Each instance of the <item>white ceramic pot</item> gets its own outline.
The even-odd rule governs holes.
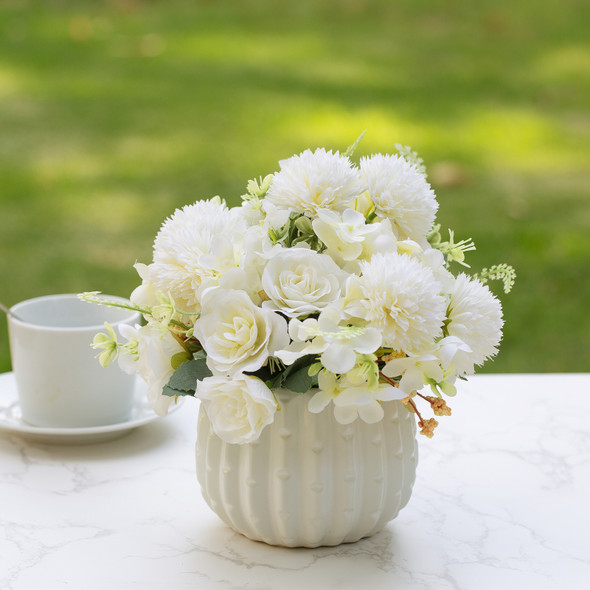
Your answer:
[[[384,419],[376,424],[367,424],[359,419],[349,425],[341,425],[334,419],[332,404],[319,414],[312,414],[306,408],[313,391],[302,395],[278,389],[276,394],[281,406],[273,423],[265,428],[257,442],[241,445],[226,443],[214,433],[204,408],[200,409],[196,450],[197,475],[204,498],[213,511],[230,527],[250,538],[270,544],[291,547],[313,547],[352,542],[379,532],[409,500],[416,473],[417,451],[415,419],[399,401],[383,402]]]

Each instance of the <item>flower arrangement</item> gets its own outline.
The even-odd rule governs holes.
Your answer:
[[[505,293],[511,289],[516,274],[507,264],[497,265],[470,277],[465,271],[452,274],[453,265],[467,269],[465,253],[476,248],[471,240],[455,241],[452,230],[445,241],[435,220],[438,204],[421,159],[410,148],[397,145],[398,154],[362,157],[357,165],[350,160],[360,138],[343,154],[319,148],[281,161],[279,172],[248,183],[241,205],[231,209],[218,197],[185,206],[166,219],[155,239],[152,263],[134,265],[143,282],[131,295],[129,307],[143,313],[144,326],[122,326],[118,336],[110,326],[93,340],[103,366],[117,357],[122,370],[138,373],[147,383],[149,399],[158,415],[165,415],[171,402],[179,396],[196,396],[204,405],[215,432],[227,442],[241,444],[255,441],[281,408],[273,391],[282,388],[296,395],[313,390],[308,409],[316,414],[331,405],[338,423],[347,424],[359,419],[373,424],[383,417],[382,401],[400,400],[416,415],[421,433],[431,438],[438,421],[423,418],[416,401],[426,402],[437,417],[451,413],[443,397],[456,395],[455,379],[464,378],[497,353],[503,323],[501,305],[485,283],[496,278],[503,281]],[[84,300],[116,306],[94,292],[79,295]],[[427,386],[432,396],[420,393]]]

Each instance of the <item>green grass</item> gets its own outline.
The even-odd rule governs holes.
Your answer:
[[[98,290],[126,296],[137,283],[133,262],[150,260],[152,240],[162,220],[180,205],[218,194],[235,204],[248,179],[277,170],[277,161],[308,147],[346,148],[364,128],[368,132],[357,154],[391,150],[396,142],[415,147],[426,161],[440,202],[439,221],[461,238],[471,236],[479,248],[470,258],[474,271],[498,262],[513,263],[519,274],[514,292],[503,298],[507,326],[502,351],[485,371],[589,371],[590,297],[590,46],[587,41],[590,6],[586,0],[498,2],[360,0],[277,2],[166,1],[113,0],[109,2],[4,0],[0,6],[0,300],[9,305],[40,294]],[[0,371],[10,370],[7,333],[3,321],[0,330]]]

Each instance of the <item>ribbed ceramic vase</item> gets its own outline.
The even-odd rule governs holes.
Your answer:
[[[275,393],[281,405],[273,423],[265,428],[257,442],[242,445],[226,443],[214,433],[204,408],[200,409],[196,450],[197,475],[204,498],[213,511],[229,526],[251,539],[288,547],[304,547],[331,546],[355,541],[379,532],[409,501],[416,471],[417,451],[415,419],[399,401],[383,402],[384,419],[376,424],[368,424],[359,419],[348,425],[341,425],[334,418],[331,404],[319,414],[309,413],[307,405],[313,391],[303,395],[278,389]]]

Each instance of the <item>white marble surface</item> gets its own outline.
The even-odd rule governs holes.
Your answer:
[[[16,434],[0,433],[0,586],[3,590],[62,589],[258,589],[425,589],[505,590],[586,588],[590,578],[590,375],[512,375],[476,376],[464,385],[452,405],[454,416],[443,419],[434,440],[421,438],[418,477],[410,503],[383,533],[355,544],[319,549],[281,549],[253,542],[227,529],[202,501],[194,472],[194,449],[197,403],[190,399],[173,415],[131,432],[118,440],[86,446],[55,446],[33,442]]]

